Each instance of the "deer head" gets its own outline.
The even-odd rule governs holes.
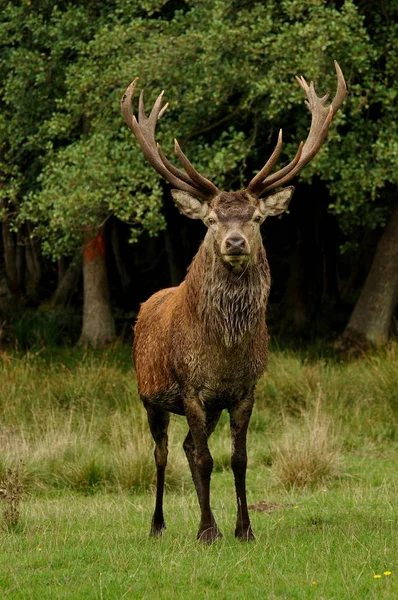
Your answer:
[[[156,124],[168,107],[168,102],[163,106],[163,90],[158,97],[149,116],[146,116],[142,90],[139,98],[138,121],[133,113],[132,102],[139,78],[134,79],[127,89],[121,101],[121,110],[126,123],[135,135],[148,161],[164,179],[173,185],[172,196],[180,211],[191,219],[202,219],[209,229],[204,242],[213,245],[216,252],[225,264],[236,270],[240,270],[256,253],[261,244],[260,226],[267,216],[277,215],[285,211],[294,192],[294,187],[290,186],[275,192],[274,188],[279,188],[294,178],[305,165],[316,155],[325,139],[333,117],[341,105],[346,95],[346,85],[340,66],[334,61],[337,78],[337,90],[335,96],[329,106],[325,106],[329,97],[329,93],[319,98],[316,94],[313,81],[309,86],[303,77],[295,77],[307,98],[306,103],[312,115],[310,130],[305,143],[301,142],[295,157],[289,164],[272,173],[282,149],[282,130],[280,130],[275,149],[264,166],[243,191],[233,192],[221,192],[211,181],[198,173],[175,140],[175,151],[184,169],[178,168],[168,160],[155,140],[155,132]]]

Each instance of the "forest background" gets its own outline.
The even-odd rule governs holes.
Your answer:
[[[68,0],[0,0],[0,597],[13,599],[184,598],[322,598],[391,600],[398,597],[397,560],[398,353],[397,334],[398,254],[398,108],[398,0]],[[169,185],[151,168],[120,114],[120,99],[131,80],[139,75],[148,108],[163,88],[169,108],[156,129],[163,151],[172,160],[174,137],[197,169],[225,191],[242,189],[270,156],[282,127],[284,143],[280,164],[289,162],[309,130],[311,118],[294,75],[314,80],[319,96],[336,88],[335,59],[341,65],[349,91],[320,152],[293,183],[296,189],[288,214],[265,221],[263,232],[273,281],[268,311],[272,350],[266,375],[258,383],[248,443],[248,495],[257,542],[249,546],[233,539],[235,510],[228,415],[223,414],[210,443],[213,457],[212,505],[225,537],[210,548],[200,548],[195,539],[198,515],[197,500],[182,447],[188,426],[182,417],[171,417],[165,510],[168,529],[162,540],[148,539],[156,476],[150,435],[131,364],[131,331],[140,303],[160,288],[180,283],[206,232],[203,223],[180,216],[172,201]],[[368,352],[351,352],[375,344]]]
[[[138,75],[149,105],[163,88],[170,106],[158,129],[158,139],[169,158],[173,157],[172,142],[176,136],[193,164],[220,188],[232,190],[243,188],[271,154],[281,127],[285,141],[281,161],[289,162],[309,130],[310,118],[294,75],[302,75],[315,81],[318,93],[334,92],[336,83],[333,60],[339,61],[350,91],[321,151],[294,183],[296,190],[289,213],[265,223],[264,236],[273,279],[268,318],[272,333],[297,338],[320,336],[333,339],[341,335],[383,345],[394,331],[398,288],[398,168],[397,94],[398,90],[398,2],[381,0],[309,1],[145,0],[1,1],[0,42],[0,201],[1,205],[0,316],[2,343],[27,347],[38,342],[103,344],[117,336],[128,339],[140,303],[156,290],[180,282],[206,231],[203,225],[180,216],[171,199],[170,189],[147,163],[120,114],[119,102],[129,82]]]

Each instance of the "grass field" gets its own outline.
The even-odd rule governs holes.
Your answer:
[[[213,507],[224,538],[211,547],[203,547],[195,541],[199,513],[181,444],[187,427],[182,417],[172,421],[165,512],[168,529],[160,541],[147,538],[153,505],[154,470],[151,441],[137,395],[127,347],[116,347],[105,353],[45,349],[23,355],[4,351],[0,355],[0,479],[7,480],[7,469],[18,470],[24,487],[18,524],[9,528],[4,520],[0,540],[0,599],[183,598],[373,599],[398,597],[398,442],[397,427],[398,399],[398,348],[394,344],[385,351],[345,363],[327,353],[274,350],[267,375],[259,384],[249,440],[248,500],[251,504],[267,501],[266,512],[251,511],[257,541],[248,545],[233,538],[235,511],[233,480],[229,465],[228,420],[223,418],[211,441],[216,465],[212,480]],[[297,476],[298,471],[307,473],[308,481]]]

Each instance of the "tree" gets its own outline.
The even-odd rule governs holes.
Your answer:
[[[99,230],[94,238],[92,231],[87,232],[87,241],[84,248],[83,257],[84,295],[83,320],[83,327],[79,343],[84,345],[89,344],[95,346],[104,344],[113,340],[115,335],[115,325],[110,306],[105,257],[105,247],[103,235],[103,231]]]
[[[334,199],[331,208],[338,216],[342,228],[354,241],[360,231],[384,227],[370,270],[344,333],[344,339],[349,340],[356,336],[377,344],[385,343],[388,339],[392,319],[397,302],[397,279],[398,233],[396,200],[398,189],[398,173],[396,167],[398,160],[398,123],[396,105],[398,86],[396,75],[398,67],[398,4],[374,1],[369,3],[358,3],[361,9],[363,21],[371,41],[370,50],[358,76],[351,84],[353,97],[346,113],[346,119],[349,129],[341,139],[340,150],[341,156],[326,155],[321,166],[324,179],[330,179],[330,189]],[[331,146],[330,150],[336,153],[336,146]]]
[[[342,2],[290,0],[240,3],[234,0],[188,0],[182,4],[160,0],[114,0],[108,3],[96,2],[49,3],[42,0],[33,8],[27,3],[6,3],[7,24],[0,35],[3,50],[1,94],[3,113],[0,132],[5,149],[3,199],[19,217],[13,223],[33,222],[44,253],[54,259],[76,253],[84,245],[88,230],[94,239],[111,217],[131,224],[131,240],[136,240],[143,231],[155,236],[164,226],[163,193],[159,176],[152,172],[120,116],[119,101],[128,83],[138,74],[147,88],[148,106],[163,87],[171,106],[159,126],[159,140],[169,156],[172,138],[177,137],[196,167],[220,186],[237,189],[261,166],[274,147],[279,127],[283,126],[285,145],[281,160],[290,160],[310,124],[294,74],[315,78],[318,90],[335,88],[332,58],[339,60],[348,81],[350,96],[335,121],[327,144],[300,178],[306,184],[316,178],[328,186],[333,198],[330,207],[350,241],[365,229],[386,221],[391,207],[383,190],[396,182],[391,160],[396,156],[395,135],[385,136],[390,122],[394,123],[395,65],[392,55],[397,43],[395,20],[385,18],[376,1],[369,11],[363,4],[352,0]]]
[[[352,337],[362,339],[376,345],[384,344],[388,341],[392,319],[398,298],[398,203],[396,203],[389,221],[378,243],[374,259],[358,300],[352,313],[344,334],[348,340]]]
[[[27,199],[38,187],[37,179],[45,163],[48,150],[46,132],[46,123],[54,109],[57,97],[64,93],[65,66],[77,56],[80,46],[87,42],[93,28],[88,19],[84,19],[84,10],[80,7],[61,2],[57,5],[44,0],[35,2],[3,2],[0,35],[0,71],[1,75],[0,92],[0,199],[4,253],[8,283],[15,299],[25,295],[30,302],[36,303],[44,265],[30,219],[22,218],[20,211]]]
[[[99,225],[111,214],[135,224],[132,233],[134,240],[143,229],[155,233],[164,225],[159,178],[151,173],[120,116],[118,103],[127,84],[136,73],[143,73],[152,98],[162,87],[166,87],[170,108],[159,130],[159,140],[168,149],[173,138],[178,136],[200,170],[217,180],[219,186],[240,186],[247,175],[243,170],[246,161],[258,166],[275,142],[277,130],[281,123],[286,125],[287,135],[308,130],[308,117],[304,112],[292,120],[292,108],[302,102],[301,92],[293,80],[293,72],[307,72],[313,74],[327,73],[326,83],[336,84],[329,54],[345,54],[347,62],[354,61],[358,51],[366,51],[366,35],[361,26],[361,20],[349,1],[340,12],[320,1],[308,8],[298,1],[261,3],[253,2],[243,9],[230,2],[186,2],[184,11],[162,12],[163,1],[149,4],[137,2],[114,3],[104,19],[99,19],[95,34],[74,63],[67,67],[65,81],[66,94],[57,100],[57,109],[46,122],[47,136],[51,143],[39,181],[41,187],[32,202],[27,202],[25,212],[46,226],[40,233],[45,236],[44,246],[48,251],[62,253],[81,238],[86,225]],[[298,56],[295,39],[300,35],[307,52]],[[324,26],[324,36],[315,36],[321,22]],[[83,118],[89,124],[83,133],[79,127]],[[352,50],[350,43],[355,34],[357,47]]]

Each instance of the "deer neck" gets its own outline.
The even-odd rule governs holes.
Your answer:
[[[256,255],[241,273],[236,273],[228,267],[214,251],[202,244],[189,269],[185,282],[185,287],[187,299],[191,314],[199,321],[208,342],[223,342],[225,346],[230,347],[239,344],[255,335],[259,320],[264,319],[270,287],[270,274],[265,252],[262,244]]]

